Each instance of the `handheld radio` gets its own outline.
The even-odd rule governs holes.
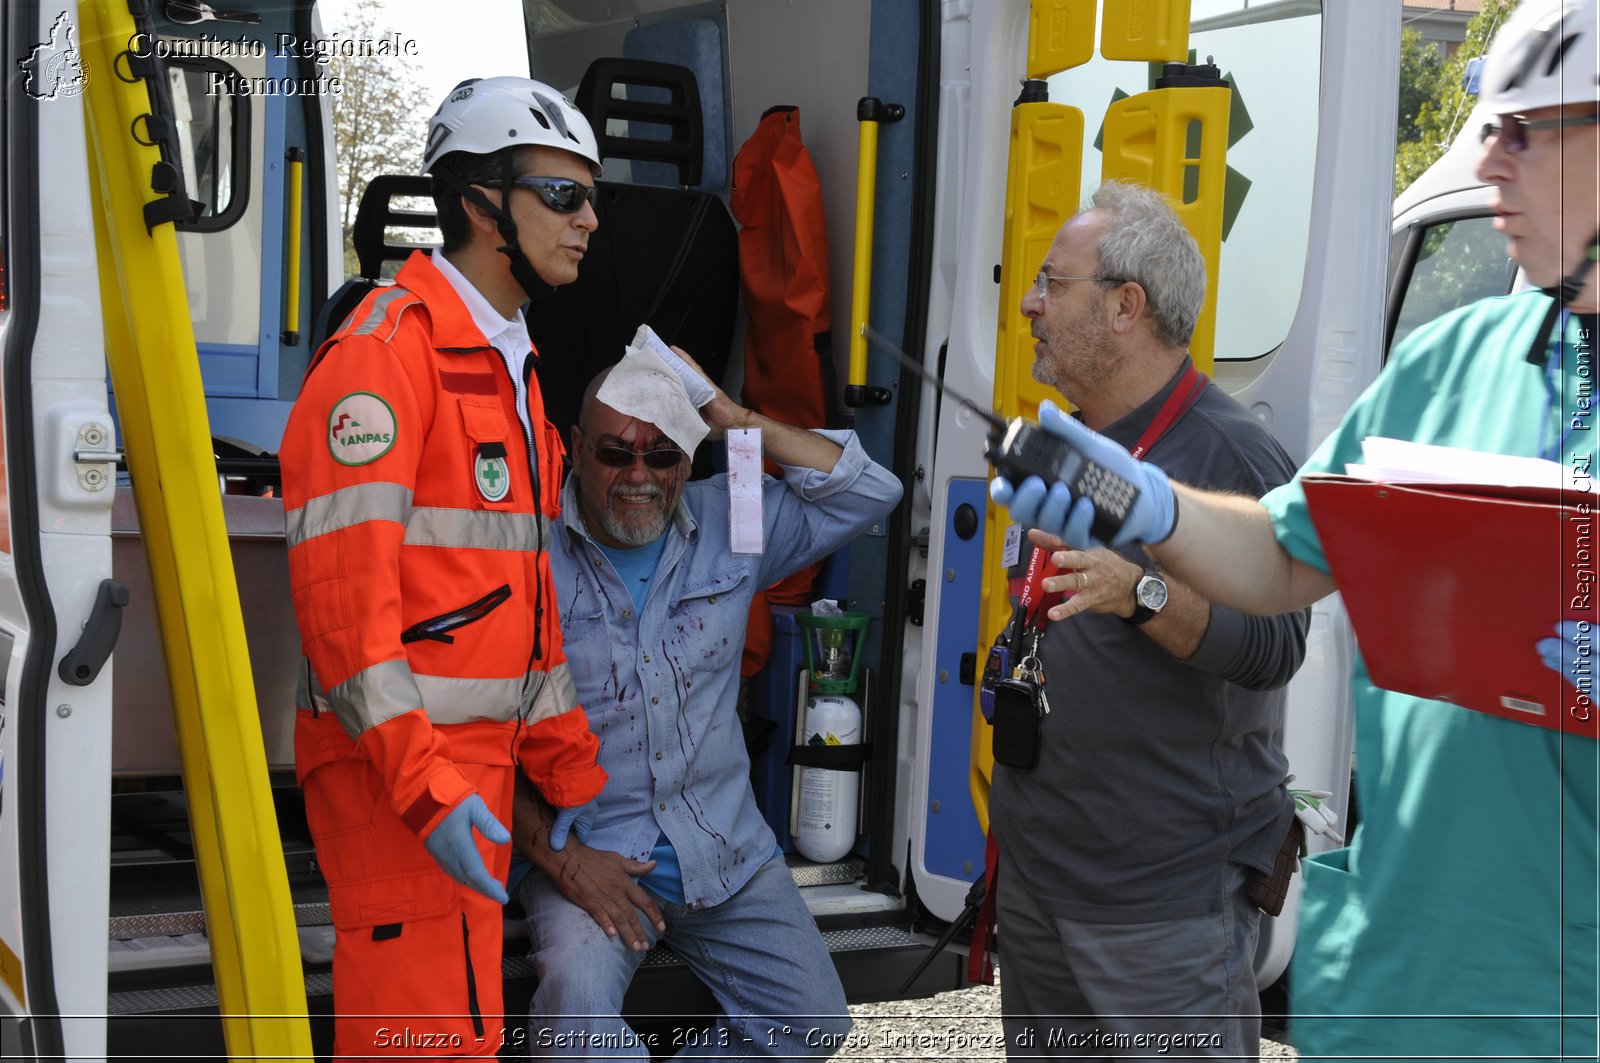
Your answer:
[[[1111,542],[1131,512],[1140,492],[1138,486],[1088,458],[1081,450],[1066,441],[1019,417],[1006,421],[955,391],[871,328],[863,324],[861,333],[870,343],[891,356],[939,390],[981,417],[989,426],[985,455],[996,471],[1016,485],[1030,476],[1038,476],[1047,484],[1059,480],[1067,485],[1075,497],[1088,497],[1095,510],[1090,532],[1102,542]]]

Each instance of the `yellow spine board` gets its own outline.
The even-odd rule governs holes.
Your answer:
[[[1096,0],[1031,0],[1026,78],[1042,79],[1089,61],[1093,54]]]
[[[1182,62],[1187,59],[1190,21],[1190,0],[1105,0],[1101,47],[1101,53],[1106,59],[1148,62]]]
[[[142,213],[158,151],[137,143],[129,133],[149,105],[145,86],[113,76],[116,58],[136,31],[125,5],[93,0],[79,7],[82,47],[91,76],[85,94],[108,363],[115,388],[160,624],[227,1049],[232,1058],[310,1059],[312,1054],[297,936],[268,780],[242,619],[213,460],[209,427],[174,231],[165,223],[147,234]]]
[[[1207,269],[1206,298],[1189,348],[1197,367],[1208,375],[1212,372],[1215,335],[1216,294],[1218,290],[1230,94],[1229,88],[1174,87],[1152,90],[1117,101],[1108,109],[1104,129],[1103,179],[1120,179],[1142,184],[1166,193],[1199,246]]]
[[[1021,314],[1020,302],[1035,277],[1060,225],[1078,209],[1085,118],[1078,108],[1050,102],[1032,102],[1014,106],[1003,238],[995,381],[994,409],[1004,417],[1035,417],[1041,399],[1061,396],[1032,378],[1033,342],[1029,321]],[[979,650],[980,662],[1011,613],[1003,558],[1005,529],[1010,522],[1005,510],[989,503],[986,523]],[[979,820],[987,830],[989,786],[993,768],[989,729],[979,715],[975,696],[970,785]]]
[[[863,331],[870,308],[870,289],[875,212],[875,178],[879,123],[871,120],[861,120],[859,126],[856,202],[856,225],[853,253],[848,372],[847,383],[853,386],[864,386],[867,381],[866,341]]]

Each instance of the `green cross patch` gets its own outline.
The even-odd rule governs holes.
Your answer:
[[[503,500],[509,492],[510,485],[508,464],[504,457],[488,457],[481,454],[476,457],[474,468],[474,479],[481,496],[489,502],[498,502]]]

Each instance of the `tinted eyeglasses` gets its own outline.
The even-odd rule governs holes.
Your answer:
[[[512,179],[513,186],[534,191],[549,208],[561,213],[576,213],[587,203],[594,203],[597,189],[591,185],[585,185],[575,180],[564,178],[523,175]],[[497,180],[481,182],[486,187],[501,188],[503,183]]]
[[[1498,123],[1485,123],[1480,132],[1480,143],[1486,144],[1491,140],[1500,141],[1503,149],[1507,154],[1515,154],[1525,150],[1527,143],[1527,132],[1600,124],[1600,113],[1586,113],[1531,121],[1521,114],[1501,115]]]
[[[663,448],[640,452],[616,445],[588,446],[600,464],[608,467],[621,469],[631,467],[636,458],[642,460],[647,468],[660,471],[675,467],[684,457],[684,452],[676,448]]]

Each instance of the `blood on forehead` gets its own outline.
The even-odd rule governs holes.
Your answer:
[[[665,446],[677,446],[653,423],[630,417],[619,426],[614,424],[606,426],[609,430],[603,433],[596,442],[601,445],[614,440],[633,449],[655,449]]]

